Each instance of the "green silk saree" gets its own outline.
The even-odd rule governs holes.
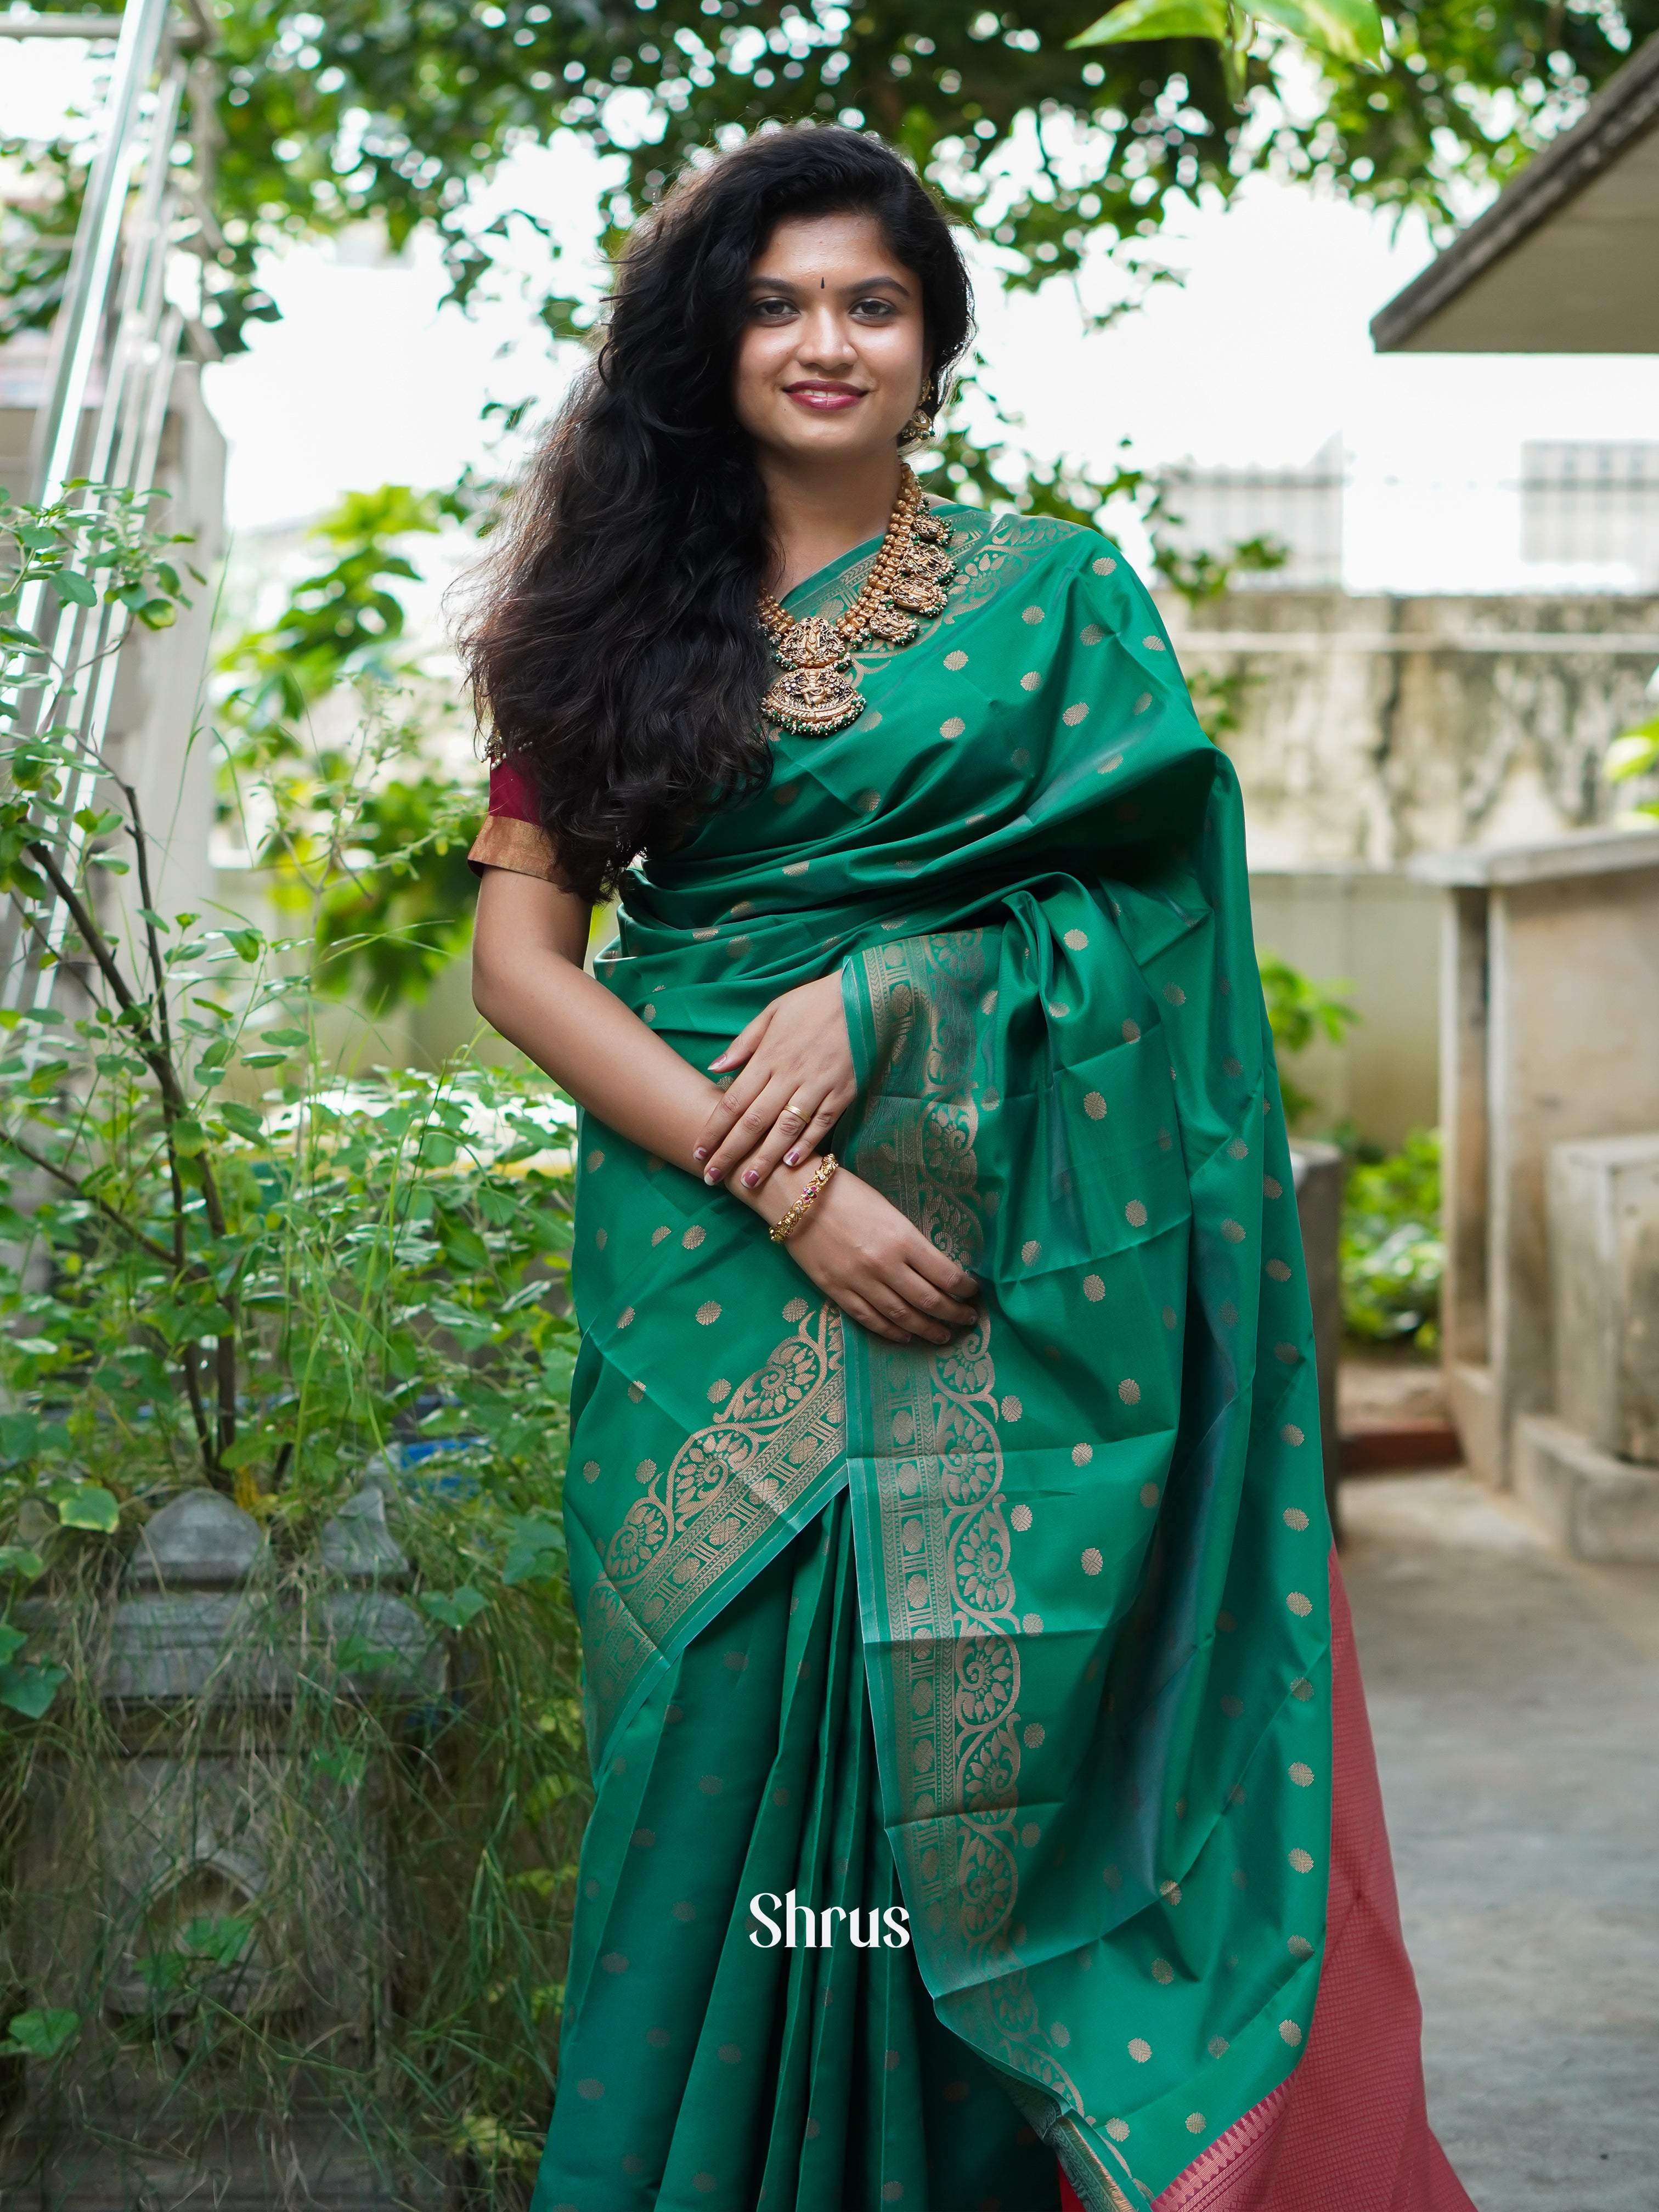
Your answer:
[[[586,1117],[580,1131],[575,1288],[582,1328],[566,1509],[599,1797],[584,1848],[555,2109],[534,2212],[1050,2212],[1064,2175],[1091,2212],[1156,2198],[1279,2090],[1298,2063],[1320,1984],[1331,1837],[1331,1607],[1310,1321],[1285,1129],[1252,946],[1237,778],[1199,728],[1156,606],[1106,540],[1067,525],[950,507],[957,575],[945,611],[908,649],[859,656],[865,714],[835,737],[780,737],[769,788],[708,814],[682,847],[633,876],[601,979],[699,1067],[772,995],[839,971],[860,1086],[835,1149],[980,1279],[983,1321],[949,1349],[879,1344],[840,1318],[749,1211]],[[750,1901],[793,1893],[798,1907],[842,1908],[828,1946],[770,1942]],[[789,611],[838,615],[862,581],[872,544],[801,586]],[[890,1907],[908,1915],[908,1945],[866,1939]]]

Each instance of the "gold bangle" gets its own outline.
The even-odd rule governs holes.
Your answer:
[[[772,1243],[781,1245],[786,1243],[799,1227],[836,1171],[838,1164],[833,1153],[826,1153],[820,1160],[809,1182],[769,1231]]]

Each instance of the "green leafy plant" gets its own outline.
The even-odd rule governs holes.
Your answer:
[[[9,2022],[5,2040],[0,2044],[0,2055],[50,2061],[61,2056],[72,2044],[83,2024],[81,2015],[71,2009],[30,2009],[15,2014]]]
[[[1339,1047],[1360,1016],[1352,1002],[1336,994],[1346,988],[1346,984],[1316,982],[1270,951],[1262,951],[1257,955],[1262,988],[1279,1067],[1280,1089],[1287,1122],[1294,1126],[1313,1110],[1316,1102],[1285,1074],[1284,1060],[1302,1053],[1320,1036]]]
[[[485,807],[483,774],[461,731],[450,693],[430,679],[406,638],[406,611],[399,587],[422,580],[406,544],[475,513],[478,498],[467,489],[436,494],[388,485],[350,494],[307,533],[322,551],[322,566],[296,581],[272,623],[237,635],[219,653],[218,726],[226,758],[222,813],[236,825],[282,918],[314,931],[316,985],[330,997],[357,996],[374,1014],[418,998],[469,941],[473,885],[465,859]]]
[[[0,543],[0,875],[36,946],[58,914],[62,944],[0,1026],[0,1853],[13,1923],[28,1928],[27,1998],[1,2049],[55,2079],[74,2068],[76,2146],[138,2142],[196,2157],[234,2110],[276,2129],[321,2098],[392,2172],[461,2189],[476,2206],[509,2202],[550,2106],[571,1900],[587,1785],[560,1506],[576,1333],[568,1300],[571,1109],[537,1079],[468,1066],[345,1082],[318,1058],[319,929],[274,939],[240,919],[161,911],[135,796],[56,714],[86,672],[57,663],[16,618],[27,580],[91,577],[141,618],[183,599],[183,579],[140,511],[89,485],[54,509],[7,508]],[[186,1802],[210,1790],[225,1750],[275,1728],[257,1765],[268,1875],[250,1900],[180,1894],[164,1865],[133,1892],[110,1883],[99,1819],[76,1827],[78,1856],[25,1877],[19,1841],[40,1802],[97,1803],[123,1756],[102,1689],[125,1565],[155,1509],[202,1486],[234,1499],[262,1531],[255,1585],[213,1679],[173,1707],[161,1738]],[[347,1896],[386,1886],[396,1972],[374,1985],[372,2045],[324,2052],[300,2027],[322,1995],[305,1932]],[[319,1533],[374,1494],[410,1568],[411,1620],[444,1664],[411,1705],[408,1656],[362,1605],[340,1603]],[[383,763],[373,744],[343,751],[331,789],[347,814]],[[286,785],[267,779],[273,840],[304,851]],[[289,1686],[275,1721],[258,1687],[274,1674]],[[388,1874],[375,1856],[376,1820],[397,1838]],[[270,717],[259,758],[289,757]],[[191,2057],[145,2072],[153,2048]],[[88,1936],[83,1900],[107,1900]],[[100,803],[75,807],[89,775]]]
[[[1608,748],[1602,770],[1609,781],[1621,782],[1642,779],[1659,772],[1659,715],[1622,733]],[[1638,803],[1631,811],[1637,815],[1659,817],[1659,799],[1651,798]]]
[[[1349,1333],[1364,1340],[1413,1343],[1427,1351],[1437,1346],[1445,1253],[1441,1227],[1441,1148],[1438,1131],[1417,1130],[1396,1153],[1352,1164],[1347,1178],[1343,1217],[1340,1263],[1345,1324]]]

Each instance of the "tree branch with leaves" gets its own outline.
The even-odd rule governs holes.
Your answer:
[[[1218,0],[1129,0],[1139,19],[1101,39],[1073,0],[1024,0],[1005,9],[902,0],[598,0],[578,9],[534,0],[428,0],[417,9],[353,0],[313,13],[276,0],[221,0],[188,95],[191,126],[176,148],[180,182],[193,196],[185,228],[204,269],[205,322],[227,352],[240,346],[247,322],[278,313],[259,273],[267,251],[370,218],[382,222],[395,248],[421,228],[440,239],[456,302],[488,281],[515,231],[545,240],[544,320],[568,336],[586,311],[551,209],[484,210],[480,193],[516,149],[574,131],[623,166],[603,213],[612,246],[688,155],[734,128],[837,118],[876,128],[908,155],[993,247],[1006,283],[1026,288],[1078,270],[1097,242],[1130,274],[1171,211],[1203,188],[1229,197],[1249,174],[1268,168],[1315,179],[1364,204],[1423,213],[1442,235],[1467,214],[1469,192],[1504,183],[1659,24],[1659,0],[1630,0],[1621,11],[1525,0],[1479,7],[1383,0],[1380,51],[1360,0],[1274,0],[1243,10]],[[0,331],[47,324],[55,308],[90,146],[57,137],[0,145],[32,180],[0,234]],[[1286,52],[1312,62],[1286,97]]]

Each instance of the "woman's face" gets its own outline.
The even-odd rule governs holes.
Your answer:
[[[745,320],[735,361],[733,400],[738,420],[763,449],[795,463],[819,459],[842,465],[881,452],[892,454],[898,434],[918,404],[927,369],[921,290],[916,276],[896,260],[878,223],[867,215],[841,214],[787,219],[779,223],[751,266]]]

